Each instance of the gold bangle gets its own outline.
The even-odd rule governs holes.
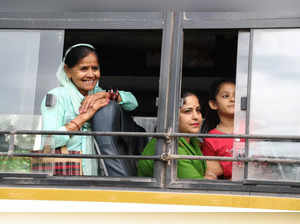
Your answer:
[[[78,123],[73,120],[72,120],[69,122],[75,124],[76,127],[80,130],[81,127],[80,127]]]

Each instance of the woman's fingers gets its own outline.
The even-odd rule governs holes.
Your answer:
[[[93,105],[93,110],[94,108],[95,112],[99,110],[101,108],[107,105],[110,101],[110,99],[108,98],[100,98],[102,99],[98,99]]]
[[[92,103],[92,98],[91,96],[87,96],[82,102],[80,107],[79,110],[80,113],[84,113],[88,111],[87,110]]]
[[[110,100],[105,98],[104,99],[102,98],[103,99],[98,99],[92,106],[87,109],[86,113],[89,113],[90,117],[91,118],[97,111],[103,107],[104,107],[108,104]]]
[[[88,108],[86,112],[83,112],[80,114],[84,116],[86,120],[90,120],[99,109],[106,106],[109,103],[109,99],[100,99],[96,101],[92,106]]]
[[[79,112],[82,113],[88,112],[87,111],[87,110],[100,100],[100,101],[104,102],[107,98],[108,100],[108,94],[105,92],[101,92],[88,96],[86,96],[86,97],[83,101],[80,108],[79,107]]]

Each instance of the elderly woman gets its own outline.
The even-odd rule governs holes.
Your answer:
[[[88,44],[76,44],[67,50],[62,62],[57,71],[57,76],[60,86],[50,91],[44,99],[41,106],[43,125],[43,130],[74,131],[87,131],[91,130],[91,120],[96,113],[102,108],[108,107],[113,101],[124,109],[130,111],[135,109],[138,105],[135,97],[129,92],[120,91],[116,94],[104,91],[98,84],[100,77],[100,70],[98,57],[94,47]],[[56,153],[63,153],[62,150],[66,148],[69,154],[76,153],[91,154],[95,154],[92,137],[88,136],[70,135],[54,135],[54,144],[56,149]],[[56,163],[55,175],[98,175],[98,162],[94,159],[82,159],[82,161],[69,164],[60,164]]]

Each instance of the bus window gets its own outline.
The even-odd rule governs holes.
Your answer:
[[[161,30],[66,30],[65,37],[64,51],[70,46],[76,43],[91,43],[96,49],[100,59],[101,75],[100,82],[100,86],[105,89],[117,89],[130,91],[134,94],[138,101],[139,105],[137,109],[133,112],[133,116],[151,117],[156,117],[157,110],[156,103],[156,99],[158,96],[158,86],[160,67],[162,32]]]
[[[209,88],[214,81],[226,79],[235,81],[236,71],[237,52],[238,30],[184,30],[183,64],[182,73],[182,88],[181,90],[182,94],[189,92],[193,93],[198,97],[203,118],[207,115],[208,105]],[[201,179],[205,174],[205,172],[200,173],[199,175],[189,174],[185,174],[181,172],[181,161],[177,161],[178,176],[184,178],[189,178],[189,177]],[[192,130],[187,130],[181,129],[182,123],[181,125],[180,116],[184,112],[180,110],[179,122],[179,132],[185,132],[192,134],[197,134],[197,133]],[[190,138],[190,144],[195,145],[194,148],[198,146],[193,141],[203,142],[203,139]],[[193,161],[195,168],[199,170],[203,161]],[[178,153],[180,154],[184,153],[182,148],[179,144]],[[216,127],[210,127],[210,129],[203,130],[201,131],[206,133]],[[198,134],[201,130],[201,124],[197,130]],[[190,154],[186,151],[187,155],[202,155],[200,154]],[[196,127],[199,124],[195,124]]]
[[[208,94],[208,88],[214,80],[229,78],[235,79],[236,70],[237,38],[237,30],[184,30],[184,40],[182,78],[182,92],[189,91],[195,92],[199,96],[202,103],[203,104],[207,102]]]
[[[157,110],[156,99],[158,95],[162,34],[162,30],[75,30],[61,31],[11,31],[3,32],[1,44],[4,52],[8,52],[6,57],[1,61],[7,66],[1,66],[7,69],[6,81],[1,84],[9,84],[2,87],[4,99],[1,112],[10,116],[3,116],[0,128],[4,130],[41,130],[40,113],[41,101],[48,91],[58,86],[56,71],[61,61],[63,53],[71,46],[78,43],[90,43],[96,48],[99,56],[101,74],[100,87],[107,90],[119,90],[130,91],[137,99],[139,105],[137,109],[129,113],[138,125],[133,131],[143,131],[154,132],[156,125],[156,116]],[[15,142],[16,152],[26,153],[34,149],[42,151],[42,146],[48,138],[23,135],[17,135]],[[140,155],[149,139],[145,137],[136,137],[139,143],[125,140],[116,142],[123,147],[126,143],[135,144],[134,154]],[[1,135],[1,151],[8,151],[7,136]],[[16,42],[12,47],[6,48],[8,40],[12,35],[15,39],[10,38]],[[18,56],[20,62],[16,67],[12,58]],[[53,139],[51,139],[51,153],[54,149]],[[31,171],[30,163],[26,171]],[[11,105],[10,108],[3,105]],[[25,160],[27,166],[29,161]],[[12,104],[7,102],[17,102]],[[36,165],[41,165],[37,161]],[[45,160],[41,160],[43,164]]]
[[[95,47],[99,58],[101,77],[98,85],[105,90],[121,90],[131,92],[136,98],[138,102],[138,107],[134,110],[129,112],[139,126],[138,128],[122,131],[149,132],[155,132],[157,116],[157,109],[156,100],[158,96],[159,80],[162,41],[162,30],[79,30],[65,30],[65,46],[64,51],[74,44],[79,43],[90,43]],[[120,137],[111,139],[118,139],[116,142],[116,150],[109,150],[104,147],[101,148],[102,137],[94,137],[99,145],[99,151],[106,155],[107,154],[141,155],[150,138],[145,137],[134,137],[134,141],[128,140],[130,137]],[[123,176],[119,171],[113,172],[114,168],[110,169],[109,167],[115,167],[112,160],[104,160],[104,166],[107,167],[107,175],[110,176],[118,175]],[[137,161],[121,160],[120,163],[133,162],[126,167],[131,167],[128,176],[137,176]],[[110,130],[113,131],[120,131],[122,130]]]
[[[300,134],[299,117],[299,106],[298,102],[300,81],[299,76],[300,66],[299,62],[300,54],[300,46],[299,42],[300,34],[300,29],[271,29],[265,30],[253,30],[253,48],[251,85],[250,110],[250,122],[249,133],[255,135],[291,135],[296,136]],[[248,176],[249,179],[261,180],[263,179],[270,180],[299,181],[300,177],[299,175],[300,169],[299,165],[292,164],[274,163],[269,162],[263,164],[249,163]],[[253,157],[268,158],[299,158],[299,142],[275,141],[251,140],[249,143],[249,156]]]

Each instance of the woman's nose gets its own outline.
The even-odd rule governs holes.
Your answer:
[[[233,95],[230,97],[230,101],[235,102],[235,95]]]
[[[197,120],[199,119],[199,116],[197,111],[193,111],[192,115],[192,119]]]
[[[91,68],[89,69],[88,70],[87,75],[90,76],[94,76],[95,75],[92,68]]]

